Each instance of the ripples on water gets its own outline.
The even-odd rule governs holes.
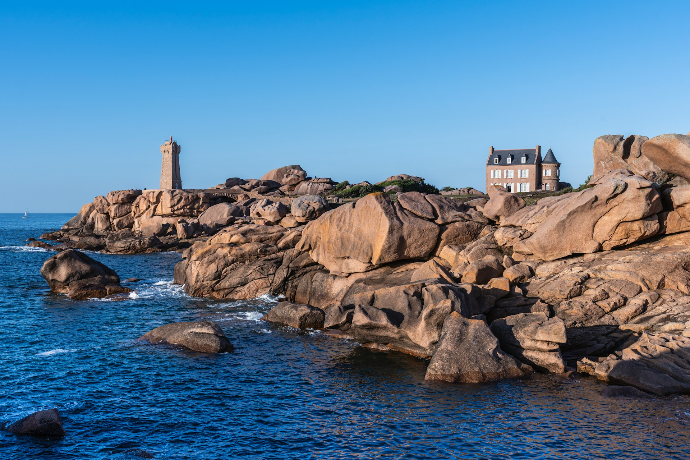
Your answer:
[[[690,451],[690,397],[639,399],[601,397],[602,384],[590,379],[574,381],[551,376],[482,385],[455,385],[424,382],[425,361],[404,355],[370,351],[319,332],[302,332],[270,325],[259,318],[275,303],[269,297],[246,302],[207,301],[188,297],[171,282],[173,265],[180,259],[176,253],[134,256],[91,254],[126,278],[143,278],[130,297],[119,301],[74,301],[50,294],[38,270],[50,252],[21,248],[26,238],[60,226],[70,215],[35,215],[24,221],[18,215],[0,215],[0,307],[3,315],[0,330],[0,422],[10,422],[39,409],[58,407],[68,436],[61,440],[43,440],[0,433],[0,459],[136,458],[126,452],[141,448],[161,459],[291,458],[447,458],[464,459],[497,458],[543,459],[552,458],[688,458]],[[135,339],[153,328],[169,322],[210,318],[221,326],[237,349],[233,353],[210,356],[177,349],[140,344]]]

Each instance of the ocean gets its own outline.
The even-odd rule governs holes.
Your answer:
[[[367,350],[354,342],[335,338],[318,331],[305,332],[269,324],[260,319],[276,302],[270,297],[238,302],[204,300],[187,296],[180,286],[172,285],[173,267],[180,257],[177,253],[137,255],[89,254],[114,269],[123,278],[142,278],[127,299],[74,301],[50,292],[38,269],[53,252],[25,247],[26,239],[61,227],[71,214],[34,214],[27,220],[19,214],[0,214],[0,423],[9,423],[40,409],[58,408],[67,434],[62,440],[19,437],[0,430],[0,459],[134,459],[149,454],[158,459],[318,459],[523,459],[662,458],[685,459],[690,458],[690,397],[613,398],[600,396],[605,384],[590,378],[573,379],[550,375],[478,385],[462,385],[424,382],[426,361],[402,354]],[[210,319],[219,324],[236,348],[233,353],[209,355],[137,342],[137,338],[155,327],[171,322]]]

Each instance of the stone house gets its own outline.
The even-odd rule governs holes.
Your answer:
[[[486,186],[488,191],[489,186],[501,186],[512,192],[527,192],[541,190],[557,191],[559,187],[560,165],[550,148],[543,160],[541,154],[541,146],[537,145],[535,149],[496,150],[491,146],[486,169]]]

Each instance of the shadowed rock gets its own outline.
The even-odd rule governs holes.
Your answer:
[[[57,409],[50,409],[36,412],[22,419],[7,426],[7,431],[19,435],[29,435],[43,437],[63,437],[65,433],[60,416]]]
[[[525,376],[530,370],[529,366],[523,365],[500,349],[498,340],[492,333],[484,321],[464,318],[458,312],[453,312],[445,320],[436,352],[435,352],[427,369],[425,380],[436,380],[459,383],[479,383],[508,378],[516,378]]]
[[[181,322],[164,325],[152,330],[138,339],[155,344],[160,343],[182,346],[191,350],[206,353],[216,353],[231,352],[234,348],[220,327],[212,321],[194,321],[190,322]]]

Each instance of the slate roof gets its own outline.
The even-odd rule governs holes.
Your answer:
[[[511,150],[495,150],[488,160],[487,165],[502,166],[508,166],[507,158],[512,157],[510,165],[517,165],[521,164],[534,165],[537,158],[536,149],[515,149]],[[526,155],[527,156],[525,164],[524,162],[523,164],[521,158]],[[498,158],[498,163],[495,162],[495,158]]]
[[[559,163],[556,159],[550,147],[546,155],[542,161],[542,164],[559,164]]]

